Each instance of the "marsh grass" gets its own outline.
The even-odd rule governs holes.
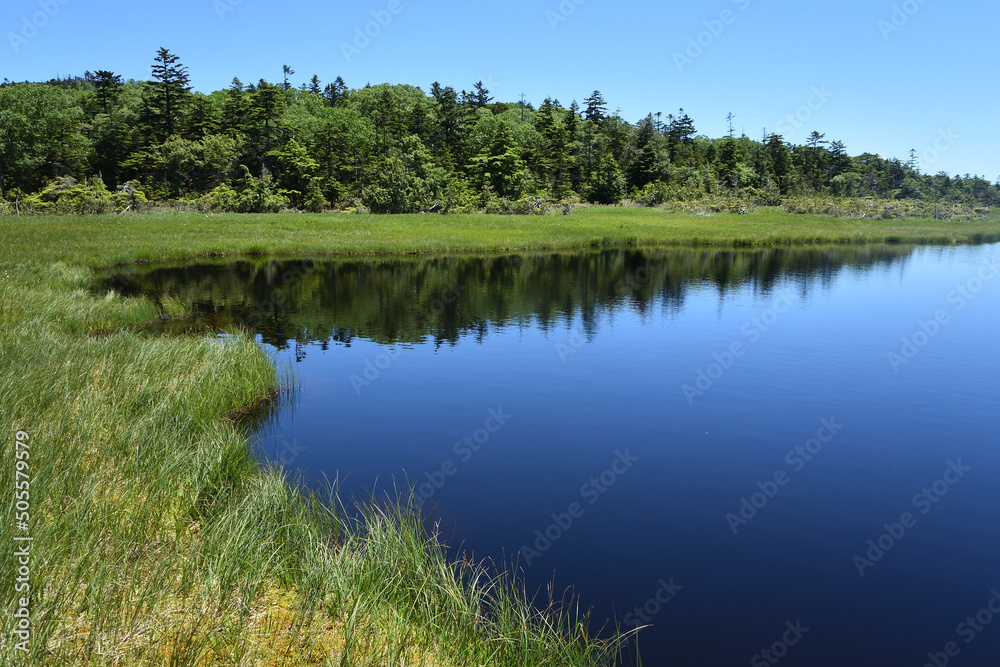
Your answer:
[[[362,503],[360,512],[343,512],[335,487],[322,495],[287,477],[285,470],[261,465],[249,448],[241,416],[288,398],[294,380],[289,368],[277,369],[247,332],[234,331],[220,338],[192,335],[156,335],[142,329],[148,321],[181,314],[179,304],[91,293],[89,265],[105,263],[124,234],[111,225],[104,238],[46,243],[32,235],[71,237],[89,221],[70,221],[62,231],[44,221],[39,229],[3,222],[0,256],[0,423],[4,424],[0,486],[14,489],[14,434],[20,429],[30,433],[32,636],[29,654],[18,653],[8,620],[0,655],[5,664],[170,665],[261,665],[294,664],[369,665],[593,665],[611,660],[618,642],[592,639],[585,616],[572,607],[532,605],[512,578],[487,576],[485,568],[465,560],[453,561],[405,494],[387,503]],[[9,620],[16,607],[14,548],[0,550],[4,615]],[[10,546],[15,532],[13,493],[2,504],[3,540]],[[170,249],[148,229],[149,248]]]
[[[93,267],[172,258],[240,254],[332,254],[417,253],[455,251],[489,252],[528,249],[571,248],[605,244],[752,246],[785,244],[880,243],[886,242],[951,243],[1000,241],[1000,217],[996,210],[984,221],[941,221],[916,219],[872,220],[789,213],[765,207],[748,214],[693,215],[639,207],[591,207],[573,211],[570,215],[510,216],[480,214],[379,216],[352,214],[228,214],[164,213],[135,215],[0,217],[0,231],[10,253],[51,263]]]
[[[180,302],[95,294],[88,289],[95,267],[167,258],[246,253],[409,253],[452,250],[490,251],[619,243],[730,246],[784,243],[998,240],[998,216],[981,223],[919,221],[865,222],[761,211],[745,216],[687,216],[646,209],[584,209],[567,216],[504,217],[498,216],[223,215],[169,214],[126,216],[0,218],[0,423],[4,424],[0,485],[10,499],[1,503],[4,544],[13,545],[14,432],[30,433],[32,637],[30,654],[16,653],[9,621],[0,655],[6,664],[169,665],[592,665],[610,662],[625,638],[599,641],[586,613],[551,593],[543,599],[529,598],[515,576],[462,559],[449,559],[438,535],[405,492],[386,502],[367,501],[347,512],[334,487],[321,495],[259,460],[247,445],[246,424],[289,396],[293,375],[275,365],[245,331],[220,337],[157,334],[148,323],[183,316]],[[0,549],[0,588],[7,620],[16,608],[14,549]]]

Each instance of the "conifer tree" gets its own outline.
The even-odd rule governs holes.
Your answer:
[[[152,76],[156,81],[153,88],[152,104],[154,111],[159,117],[159,122],[165,138],[174,134],[181,111],[190,90],[187,68],[179,63],[179,57],[162,46],[158,51],[152,67]]]
[[[585,113],[585,119],[595,122],[599,122],[605,118],[607,111],[607,106],[603,97],[599,91],[595,90],[590,96],[584,100],[587,105]]]
[[[472,159],[469,169],[474,185],[482,192],[488,187],[499,197],[513,197],[519,195],[519,186],[524,177],[524,164],[520,157],[519,149],[508,124],[502,118],[498,123],[490,144]]]
[[[334,83],[327,85],[324,89],[324,93],[328,100],[331,106],[337,106],[343,102],[346,98],[347,91],[347,87],[342,77],[337,76]]]
[[[252,95],[251,102],[251,111],[257,126],[257,130],[263,134],[264,143],[265,165],[268,171],[272,171],[272,133],[284,109],[283,101],[284,97],[277,85],[269,83],[261,79]]]
[[[480,79],[475,85],[472,95],[472,104],[475,109],[487,107],[494,99],[489,94],[490,91],[486,89],[482,81]]]
[[[97,97],[101,104],[101,111],[105,114],[110,114],[113,106],[122,88],[122,77],[110,71],[98,70],[93,75]]]

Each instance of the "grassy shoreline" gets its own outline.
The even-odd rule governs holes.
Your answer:
[[[910,242],[959,243],[1000,240],[1000,222],[860,221],[767,212],[701,217],[643,209],[584,209],[567,216],[515,217],[488,216],[214,215],[176,214],[0,218],[0,415],[4,424],[2,485],[14,489],[14,433],[30,434],[32,643],[28,656],[15,651],[9,622],[1,654],[9,664],[244,664],[597,665],[616,647],[587,637],[587,619],[557,605],[535,612],[513,580],[490,580],[468,562],[449,562],[408,503],[370,507],[364,525],[350,522],[292,484],[277,469],[259,469],[243,437],[227,416],[282,389],[275,368],[248,335],[238,335],[226,344],[192,338],[158,338],[135,334],[134,328],[157,317],[159,308],[146,299],[94,296],[85,289],[95,268],[131,262],[233,254],[355,254],[538,250],[610,244],[743,246],[784,244]],[[17,606],[11,576],[0,582],[8,620]],[[3,503],[6,543],[16,534],[13,502]],[[3,572],[18,569],[12,548],[0,555]]]
[[[592,207],[578,210],[567,216],[425,215],[380,216],[349,214],[219,214],[165,213],[130,215],[0,217],[0,234],[24,255],[92,267],[201,256],[247,254],[409,254],[414,253],[532,251],[606,245],[652,245],[745,247],[804,244],[902,243],[943,244],[1000,241],[1000,209],[986,221],[862,220],[788,213],[764,209],[745,215],[724,214],[707,216],[665,212],[649,208]]]

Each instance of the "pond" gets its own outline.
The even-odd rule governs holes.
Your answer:
[[[300,385],[295,400],[255,435],[264,452],[310,480],[339,479],[343,493],[362,496],[412,484],[452,546],[520,568],[530,589],[573,587],[583,607],[594,607],[595,628],[613,617],[626,628],[644,626],[638,641],[646,664],[847,665],[995,664],[1000,648],[1000,585],[1000,347],[1000,246],[920,247],[888,245],[745,250],[631,248],[507,255],[245,260],[137,267],[101,279],[122,294],[174,295],[199,314],[200,327],[248,327],[280,362],[293,363]]]

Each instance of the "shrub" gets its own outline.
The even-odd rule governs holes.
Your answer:
[[[273,188],[273,180],[270,175],[266,173],[260,178],[252,176],[247,168],[243,166],[244,174],[243,179],[245,185],[243,189],[238,191],[228,185],[224,184],[216,187],[202,197],[201,202],[213,211],[248,213],[275,213],[288,206],[289,198]]]
[[[310,179],[302,198],[302,208],[305,210],[318,213],[329,207],[329,203],[324,196],[319,183],[316,179]]]
[[[841,198],[796,196],[784,198],[783,208],[786,212],[795,213],[829,215],[842,218],[877,219],[930,218],[941,220],[964,220],[985,219],[988,215],[988,209],[977,209],[957,203],[938,203],[907,199],[890,200],[867,198]]]
[[[147,200],[135,181],[127,183],[117,192],[109,191],[101,179],[96,177],[80,182],[73,178],[67,176],[54,179],[38,193],[26,194],[16,189],[9,191],[2,210],[6,213],[28,214],[37,213],[62,214],[96,214],[137,210],[143,208]]]

